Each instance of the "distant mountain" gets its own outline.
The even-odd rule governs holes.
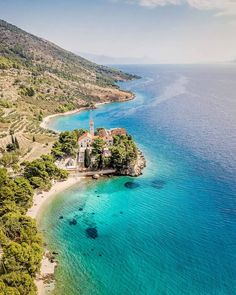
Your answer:
[[[115,57],[103,55],[93,54],[90,53],[76,52],[80,55],[98,64],[103,65],[112,65],[131,64],[154,64],[155,62],[155,61],[147,57],[140,57],[136,58],[130,57]]]

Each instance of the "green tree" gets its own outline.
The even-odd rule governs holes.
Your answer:
[[[37,294],[37,290],[33,280],[30,275],[25,272],[21,273],[17,272],[11,272],[11,273],[3,275],[0,278],[0,294],[7,295],[35,295]]]
[[[1,158],[0,159],[0,164],[4,166],[5,167],[9,167],[15,164],[19,161],[19,156],[17,152],[4,152]]]
[[[11,135],[11,139],[12,145],[15,145],[15,140],[13,135]]]
[[[126,167],[135,160],[137,159],[137,149],[135,144],[131,137],[122,135],[120,136],[115,136],[114,139],[114,144],[112,148],[111,149],[112,156],[111,157],[111,165],[118,170],[124,167]]]
[[[15,138],[15,145],[16,149],[19,149],[20,147],[19,143],[16,137]]]
[[[56,141],[53,145],[52,149],[51,150],[51,154],[56,158],[54,159],[59,159],[63,158],[64,154],[64,152],[62,150],[62,144],[60,142]]]
[[[8,153],[9,152],[15,151],[16,148],[14,144],[10,143],[6,145],[6,149]]]
[[[28,209],[32,204],[33,193],[34,193],[32,188],[28,180],[23,177],[16,177],[14,181],[16,185],[14,190],[15,200],[16,204],[17,204],[26,209]]]
[[[31,219],[30,217],[23,215],[18,212],[9,212],[5,214],[0,218],[0,224],[6,237],[13,241],[22,243],[24,242],[29,244],[36,243],[41,244],[42,242],[41,236],[38,234],[35,220]]]
[[[39,269],[43,253],[42,249],[37,243],[33,243],[30,245],[24,242],[20,244],[15,242],[9,242],[3,249],[4,253],[2,259],[3,265],[7,272],[25,272],[32,276],[34,276]]]
[[[94,140],[92,144],[92,153],[96,155],[97,154],[101,154],[103,151],[105,144],[104,140],[101,138],[98,138],[94,139]]]
[[[87,148],[85,151],[85,160],[84,164],[86,168],[89,168],[91,164],[91,161],[90,152]]]
[[[76,129],[73,131],[76,135],[77,140],[85,133],[88,131],[85,129]]]

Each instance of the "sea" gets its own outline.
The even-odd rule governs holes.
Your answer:
[[[59,131],[89,127],[89,119],[92,115],[96,127],[124,127],[144,153],[148,165],[139,178],[123,177],[104,178],[97,180],[86,179],[50,200],[41,212],[40,227],[50,250],[58,252],[59,265],[56,270],[56,288],[51,294],[64,295],[236,295],[236,64],[218,64],[216,65],[134,65],[118,66],[123,71],[139,75],[140,79],[119,83],[120,88],[132,91],[135,95],[135,99],[127,102],[102,105],[97,109],[51,119],[49,125],[51,129]],[[88,232],[91,228],[97,230],[97,237],[92,239]]]

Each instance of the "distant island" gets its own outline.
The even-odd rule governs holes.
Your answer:
[[[139,77],[94,64],[45,40],[32,35],[0,19],[0,294],[35,295],[42,289],[42,283],[52,281],[55,264],[54,255],[45,250],[43,238],[37,229],[35,219],[43,202],[52,195],[64,190],[79,181],[82,177],[91,176],[96,179],[104,175],[120,175],[139,176],[145,166],[145,159],[132,138],[125,129],[119,126],[113,129],[95,128],[92,117],[89,124],[89,130],[79,129],[57,133],[44,127],[43,122],[51,115],[72,112],[85,109],[93,109],[96,105],[105,103],[126,101],[135,98],[131,92],[123,91],[116,85],[116,81],[125,81]],[[47,272],[41,270],[42,258],[44,267]]]

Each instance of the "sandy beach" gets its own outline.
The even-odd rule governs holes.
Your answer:
[[[74,110],[63,113],[59,113],[50,115],[43,118],[42,122],[40,123],[40,127],[45,129],[49,129],[51,130],[48,125],[49,125],[50,120],[55,117],[61,116],[65,116],[70,115],[81,112],[82,111],[91,109],[91,107],[84,107]]]
[[[60,116],[65,116],[74,114],[82,112],[82,111],[95,109],[102,105],[109,104],[113,103],[114,102],[106,101],[104,102],[97,103],[93,106],[95,107],[81,107],[81,108],[70,111],[64,113],[60,113],[54,114],[44,117],[41,123],[40,122],[40,127],[45,129],[49,129],[52,130],[49,127],[50,120],[53,118]],[[126,102],[130,100],[134,99],[135,96],[133,94],[130,99],[127,99],[123,101],[118,101],[121,102]]]
[[[83,177],[75,176],[70,176],[67,180],[54,183],[50,191],[46,192],[39,193],[34,195],[32,207],[28,210],[27,215],[33,218],[38,218],[40,212],[45,204],[50,198],[72,186],[80,181]],[[51,291],[54,287],[54,282],[53,278],[55,270],[57,263],[55,262],[51,262],[49,258],[50,254],[48,250],[45,250],[41,266],[40,272],[37,276],[35,283],[37,287],[39,295],[44,295]]]
[[[55,182],[50,190],[51,191],[46,192],[38,193],[34,195],[32,207],[28,210],[27,215],[31,217],[36,219],[40,218],[40,212],[42,212],[44,206],[50,198],[72,186],[80,181],[84,177],[78,176],[69,176],[69,178],[65,181],[59,182]],[[57,266],[57,262],[51,262],[49,258],[50,257],[49,252],[46,248],[45,252],[42,260],[41,269],[35,281],[39,295],[44,295],[48,293],[53,290],[54,286],[54,281],[53,276],[54,278],[55,267]],[[40,125],[41,128],[49,129],[50,121],[52,118],[60,116],[65,116],[73,114],[78,113],[85,110],[93,109],[93,107],[83,107],[78,109],[70,111],[63,113],[61,113],[50,115],[44,118]],[[112,103],[109,101],[104,102],[95,104],[94,108],[98,107],[105,104]],[[107,174],[107,171],[102,171],[102,174]],[[129,99],[124,101],[130,100],[134,98],[134,95]],[[112,172],[108,171],[108,175]]]
[[[33,199],[33,203],[32,207],[28,210],[27,215],[33,218],[37,218],[43,206],[49,198],[56,194],[57,194],[65,190],[81,180],[81,177],[75,176],[69,176],[67,180],[58,182],[55,182],[52,187],[48,192],[44,192],[35,194]]]

